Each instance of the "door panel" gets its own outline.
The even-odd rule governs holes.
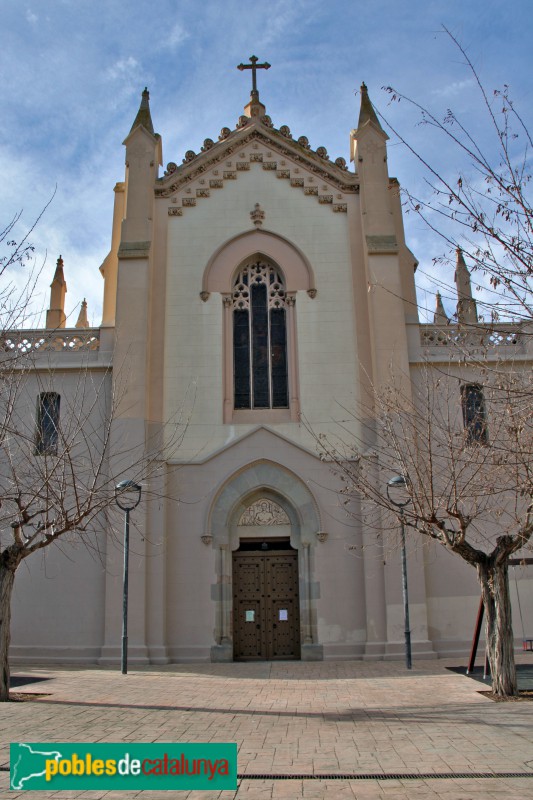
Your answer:
[[[233,617],[234,659],[242,660],[300,659],[300,639],[298,557],[297,552],[259,553],[255,551],[243,552],[236,551],[233,556]]]
[[[239,558],[233,558],[233,607],[234,629],[234,646],[241,658],[249,660],[263,660],[267,658],[266,637],[266,629],[264,617],[264,580],[263,576],[264,568],[260,558],[255,557]]]

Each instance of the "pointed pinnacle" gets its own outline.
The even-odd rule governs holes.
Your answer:
[[[436,306],[434,314],[434,324],[438,324],[443,325],[449,324],[450,321],[445,311],[443,304],[441,295],[439,291],[437,291],[436,296]]]
[[[456,269],[464,269],[469,274],[470,274],[464,258],[463,252],[461,248],[457,246],[456,251]]]
[[[142,125],[150,134],[155,135],[149,105],[149,93],[146,86],[142,93],[142,97],[139,109],[130,131],[130,134],[137,126]]]
[[[86,328],[90,327],[89,324],[87,314],[87,303],[85,297],[82,302],[77,322],[75,328]]]
[[[365,83],[363,82],[360,89],[361,97],[361,102],[358,126],[359,130],[366,122],[371,121],[382,131],[382,128],[378,118],[369,97],[368,89]]]
[[[52,284],[58,282],[63,285],[65,282],[63,268],[64,264],[61,254],[57,260]]]

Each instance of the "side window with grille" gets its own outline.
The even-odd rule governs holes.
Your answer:
[[[463,420],[467,444],[488,444],[488,434],[485,402],[482,387],[478,384],[465,384],[461,386],[461,397]]]
[[[44,392],[38,395],[37,403],[36,424],[36,455],[53,455],[57,454],[59,434],[60,396],[57,392]]]

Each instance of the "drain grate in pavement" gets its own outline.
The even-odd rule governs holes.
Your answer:
[[[533,772],[518,772],[456,773],[448,772],[445,773],[348,773],[286,774],[238,774],[239,780],[419,780],[442,779],[490,779],[513,778],[533,778]]]
[[[251,781],[260,780],[313,780],[317,781],[330,780],[386,780],[418,780],[449,779],[491,779],[514,778],[533,778],[533,772],[500,772],[456,773],[448,772],[446,773],[323,773],[311,774],[307,773],[281,774],[237,774],[238,779]],[[9,772],[9,766],[0,766],[0,772]]]

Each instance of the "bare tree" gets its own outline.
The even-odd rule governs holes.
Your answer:
[[[115,505],[115,486],[125,478],[143,484],[143,502],[155,500],[156,475],[164,466],[160,432],[148,443],[137,441],[122,429],[119,407],[124,395],[117,396],[117,378],[110,371],[92,370],[89,362],[74,374],[65,376],[48,361],[46,352],[40,355],[17,352],[13,337],[4,336],[3,342],[8,351],[0,360],[2,375],[0,387],[0,528],[2,532],[0,550],[0,700],[9,700],[9,659],[11,600],[16,571],[25,558],[62,540],[69,546],[82,544],[98,548],[102,537],[114,534],[109,512]],[[174,450],[185,429],[179,424],[172,424],[166,447]],[[50,341],[57,347],[58,332],[40,332],[38,340],[43,350]],[[25,337],[34,332],[19,333],[19,341]]]
[[[494,694],[505,696],[517,694],[508,574],[509,557],[529,544],[533,533],[533,418],[531,374],[502,365],[495,371],[421,364],[413,370],[410,381],[392,379],[388,388],[375,393],[370,408],[361,408],[357,415],[361,436],[339,448],[337,440],[318,439],[325,459],[331,460],[340,479],[345,506],[358,516],[363,525],[374,527],[378,536],[398,529],[398,498],[390,497],[386,487],[392,476],[403,476],[406,482],[403,515],[407,531],[433,540],[477,569],[486,615],[486,637]]]
[[[481,114],[466,120],[449,108],[440,118],[423,105],[390,86],[384,88],[394,102],[402,102],[414,110],[416,122],[421,125],[433,144],[441,144],[446,148],[447,158],[438,166],[380,113],[386,125],[424,168],[426,191],[414,192],[403,189],[404,206],[407,211],[417,214],[433,232],[445,242],[447,251],[435,261],[448,263],[458,247],[464,252],[470,265],[478,272],[480,282],[486,285],[487,311],[493,321],[533,317],[533,202],[531,176],[533,141],[528,125],[514,104],[508,84],[489,93],[485,87],[476,68],[462,44],[445,26],[442,32],[448,36],[461,57],[477,89],[481,105]]]
[[[7,275],[18,269],[18,283],[6,283],[0,295],[0,701],[9,700],[9,658],[11,603],[16,571],[26,558],[60,541],[67,546],[84,545],[99,548],[102,538],[113,534],[111,509],[115,507],[115,486],[124,478],[143,485],[143,502],[156,499],[157,475],[165,466],[165,455],[175,451],[187,426],[183,413],[165,425],[152,424],[150,436],[134,434],[128,422],[128,364],[111,366],[112,352],[100,354],[99,329],[33,330],[22,328],[36,275],[32,249],[27,235],[17,242],[11,237],[19,217],[15,217],[0,235],[0,244],[6,254],[0,260],[0,274]],[[76,359],[76,369],[67,369],[71,357]]]
[[[361,440],[346,443],[343,453],[333,442],[319,441],[326,458],[332,459],[342,479],[348,509],[353,499],[362,498],[370,508],[364,524],[374,524],[372,513],[379,512],[379,531],[397,523],[397,510],[384,490],[391,475],[405,475],[409,502],[404,511],[407,528],[437,542],[476,568],[486,612],[486,637],[495,694],[512,696],[517,690],[508,581],[508,558],[529,544],[533,531],[533,422],[531,373],[528,359],[516,362],[489,357],[487,347],[490,337],[499,336],[515,342],[531,335],[533,311],[533,206],[531,192],[531,150],[533,142],[526,123],[513,104],[508,86],[488,94],[472,61],[456,37],[444,27],[444,31],[463,58],[479,94],[485,114],[483,145],[472,131],[479,130],[480,119],[467,123],[449,108],[441,118],[396,89],[385,87],[392,101],[407,103],[433,141],[445,141],[448,157],[437,166],[380,114],[385,125],[425,168],[425,192],[403,191],[405,209],[421,218],[446,245],[446,252],[434,261],[447,263],[458,248],[464,253],[484,289],[484,323],[459,318],[460,325],[450,325],[443,334],[455,359],[455,366],[430,361],[413,364],[409,377],[392,370],[388,387],[369,391],[368,408],[359,407],[354,413],[361,426]],[[505,321],[509,330],[490,331],[490,322]]]

